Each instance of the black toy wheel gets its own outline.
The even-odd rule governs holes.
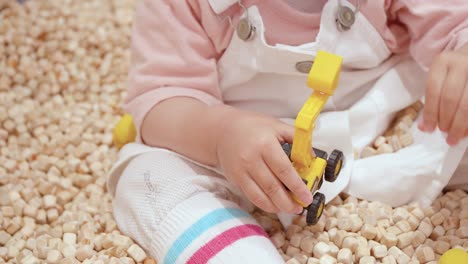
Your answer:
[[[341,170],[343,164],[344,158],[344,156],[342,152],[338,150],[333,150],[329,157],[327,161],[327,165],[325,171],[325,179],[329,182],[334,182],[337,178]]]
[[[321,193],[317,192],[314,196],[312,203],[307,207],[307,213],[306,220],[307,224],[311,225],[315,225],[319,220],[323,212],[323,211],[325,204],[325,195]]]

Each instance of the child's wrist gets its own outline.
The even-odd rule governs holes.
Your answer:
[[[215,166],[220,168],[220,162],[218,148],[222,140],[224,140],[224,136],[226,133],[226,129],[238,114],[239,110],[227,105],[213,106],[213,111],[215,114],[215,120],[213,129],[214,135],[213,145],[215,156]]]

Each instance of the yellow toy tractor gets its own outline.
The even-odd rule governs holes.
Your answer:
[[[317,223],[322,214],[325,203],[325,195],[317,191],[321,186],[324,179],[330,182],[334,182],[337,178],[343,165],[344,159],[343,153],[339,150],[333,150],[329,157],[326,152],[318,149],[312,148],[312,133],[315,125],[315,121],[328,99],[334,92],[337,86],[342,61],[341,57],[323,51],[319,51],[308,76],[307,85],[315,90],[307,100],[301,109],[295,121],[295,132],[292,145],[287,143],[282,144],[283,149],[290,159],[294,167],[308,188],[314,195],[312,203],[309,206],[304,204],[294,196],[295,200],[303,206],[307,211],[306,220],[308,224],[313,225]]]

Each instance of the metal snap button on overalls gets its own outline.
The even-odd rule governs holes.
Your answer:
[[[346,6],[340,6],[336,17],[337,26],[340,31],[344,31],[349,30],[354,23],[355,21],[355,12],[350,8]]]
[[[296,66],[297,71],[308,74],[309,73],[313,63],[313,61],[300,61],[302,62],[297,62],[295,68]]]
[[[245,41],[252,39],[255,34],[255,28],[250,22],[247,18],[244,18],[240,20],[237,26],[236,31],[239,38]]]

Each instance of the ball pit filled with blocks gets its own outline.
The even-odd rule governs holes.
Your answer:
[[[92,0],[82,1],[60,0],[32,0],[19,2],[6,0],[0,3],[0,263],[62,263],[159,263],[134,241],[119,230],[112,214],[112,200],[106,189],[106,173],[116,159],[118,151],[112,139],[113,128],[123,114],[119,106],[126,94],[126,81],[129,62],[129,45],[135,0]],[[270,236],[272,242],[288,264],[339,263],[439,263],[455,263],[453,259],[463,259],[468,246],[468,194],[460,189],[441,193],[430,208],[420,208],[416,203],[394,208],[382,203],[365,201],[343,194],[331,201],[325,208],[322,216],[316,225],[307,225],[304,217],[299,217],[285,231],[275,215],[255,211],[254,216]],[[398,114],[392,127],[359,154],[362,158],[395,151],[410,145],[413,141],[407,130],[423,106],[419,101]],[[440,257],[449,250],[449,255]]]

